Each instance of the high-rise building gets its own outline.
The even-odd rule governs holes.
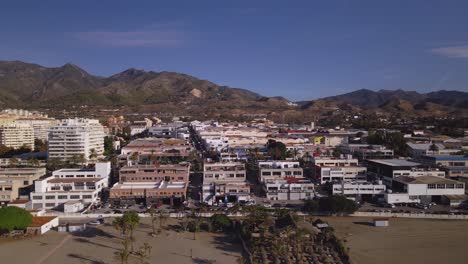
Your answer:
[[[32,148],[34,147],[34,134],[33,129],[30,125],[22,124],[8,123],[10,124],[5,124],[0,126],[0,144],[16,149],[25,146]]]
[[[57,125],[53,127],[49,130],[48,141],[48,150],[49,158],[56,158],[65,161],[71,161],[78,158],[82,160],[93,161],[103,157],[104,147],[104,139],[105,135],[103,126],[99,122],[98,120],[90,119],[76,118],[63,120]]]
[[[23,118],[20,118],[14,121],[16,122],[14,123],[31,125],[34,131],[34,138],[39,140],[46,141],[48,140],[48,131],[49,131],[51,127],[55,126],[58,122],[58,120],[52,118],[36,117],[27,117]]]

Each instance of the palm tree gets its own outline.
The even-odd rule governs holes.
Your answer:
[[[140,221],[140,217],[138,215],[135,211],[127,211],[129,212],[125,212],[123,216],[125,222],[127,223],[130,237],[131,245],[131,252],[134,252],[134,244],[135,238],[133,234],[134,231],[138,225]]]
[[[168,216],[166,212],[164,211],[160,211],[159,216],[159,226],[160,232],[164,227],[164,226],[168,219]]]
[[[152,231],[151,235],[154,236],[156,236],[156,221],[157,223],[156,211],[154,207],[152,206],[151,206],[148,212],[150,214],[152,226]]]
[[[96,150],[94,148],[90,150],[90,152],[89,159],[92,160],[96,159],[98,155],[97,154]]]

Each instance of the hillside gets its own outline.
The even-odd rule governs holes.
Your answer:
[[[273,112],[277,109],[288,109],[287,100],[275,98],[268,98],[244,89],[222,86],[184,74],[172,72],[157,72],[129,69],[106,78],[94,76],[75,65],[69,64],[55,68],[47,68],[36,64],[32,64],[16,61],[0,62],[0,108],[13,107],[63,109],[86,106],[121,107],[135,107],[146,111],[160,111],[165,110],[180,113],[204,114],[209,115],[219,113],[227,114],[257,112]]]
[[[298,102],[298,107],[282,97],[266,97],[248,90],[223,86],[188,75],[174,72],[157,72],[140,70],[132,68],[108,77],[99,77],[88,73],[74,64],[66,64],[60,67],[50,68],[39,65],[17,61],[0,61],[0,108],[18,108],[39,109],[55,111],[80,108],[95,109],[119,109],[120,113],[137,113],[166,112],[203,117],[236,116],[244,114],[266,114],[281,120],[307,120],[333,111],[340,110],[348,112],[375,111],[386,114],[404,113],[414,115],[444,115],[449,114],[466,115],[468,111],[468,93],[456,91],[440,91],[423,94],[414,91],[394,90],[385,90],[375,91],[364,89],[344,94],[311,101]]]

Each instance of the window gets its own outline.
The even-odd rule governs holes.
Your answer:
[[[42,196],[33,196],[33,200],[41,200],[42,198]]]
[[[456,188],[459,189],[463,189],[464,188],[464,184],[456,184]]]
[[[445,189],[445,184],[437,184],[437,189]]]
[[[47,203],[46,202],[45,207],[55,207],[55,203]]]
[[[434,184],[428,184],[428,189],[435,189],[436,187],[436,185]]]
[[[66,195],[58,195],[58,199],[68,199],[68,196]]]
[[[71,194],[70,199],[80,199],[80,195],[72,195]]]
[[[48,195],[44,197],[46,198],[44,199],[52,200],[50,199],[55,199],[55,196]]]
[[[83,195],[83,199],[91,199],[92,197],[92,195]]]

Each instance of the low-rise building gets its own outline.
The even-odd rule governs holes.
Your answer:
[[[78,201],[84,204],[96,203],[100,198],[103,188],[108,187],[111,170],[110,162],[99,162],[92,169],[84,168],[73,169],[67,168],[54,171],[51,176],[41,180],[35,181],[34,186],[34,191],[30,194],[31,197],[33,209],[41,209],[62,208],[66,202],[73,201]]]
[[[0,168],[0,204],[5,204],[20,198],[21,197],[28,197],[32,184],[46,174],[46,168]]]
[[[424,155],[426,156],[421,156],[418,160],[422,163],[426,164],[433,167],[437,167],[446,172],[448,177],[468,177],[468,156],[458,155]]]
[[[456,181],[441,177],[429,176],[412,177],[404,176],[400,176],[393,179],[393,183],[392,192],[385,194],[386,199],[388,203],[428,203],[434,201],[440,202],[443,196],[464,195],[465,193],[465,186],[463,182]]]
[[[299,162],[295,161],[258,161],[259,173],[259,181],[263,183],[277,180],[281,180],[285,178],[303,178],[303,170],[300,166]]]
[[[344,182],[332,184],[332,191],[333,195],[342,195],[348,198],[360,200],[363,195],[367,196],[371,196],[381,195],[386,192],[386,186],[381,182],[375,182],[375,183],[364,181],[350,181],[352,182],[342,181]]]
[[[241,201],[246,201],[250,200],[250,186],[245,182],[232,182],[222,183],[210,182],[212,183],[203,184],[202,189],[202,202],[212,205],[222,203]]]
[[[225,182],[245,182],[246,178],[246,172],[245,165],[240,162],[228,162],[226,163],[219,162],[215,163],[204,163],[203,183],[209,183],[214,182],[218,183]]]
[[[119,182],[114,185],[110,191],[110,199],[116,204],[133,204],[137,202],[143,202],[148,205],[157,202],[168,202],[172,204],[175,202],[181,202],[185,200],[189,180],[190,164],[188,163],[173,165],[147,165],[127,166],[120,169],[119,176]]]
[[[107,183],[107,178],[57,178],[53,176],[48,177],[48,178],[36,181],[34,192],[31,193],[31,199],[33,203],[33,209],[44,209],[61,208],[67,201],[81,201],[86,204],[95,203],[99,198],[103,188]]]
[[[162,180],[160,181],[136,182],[128,182],[116,183],[112,188],[110,192],[110,198],[113,203],[118,204],[133,204],[137,202],[143,202],[147,205],[168,201],[173,205],[176,201],[181,202],[185,200],[188,184],[182,181],[166,181]]]
[[[356,157],[361,161],[371,159],[393,159],[394,155],[394,150],[388,149],[384,146],[380,145],[362,144],[344,144],[337,147],[345,154],[351,154]]]
[[[266,182],[264,186],[266,194],[268,200],[299,200],[312,199],[314,196],[314,184],[310,181],[305,179],[291,178],[285,178],[287,179]]]

